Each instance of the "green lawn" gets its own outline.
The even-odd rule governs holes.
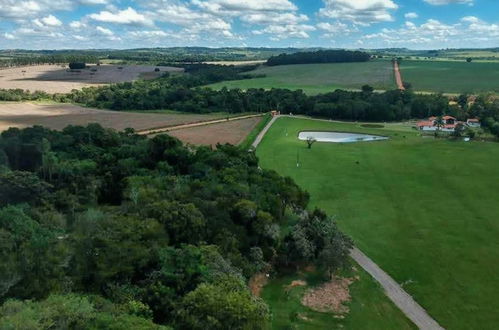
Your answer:
[[[403,80],[412,84],[414,90],[419,91],[433,92],[456,93],[473,93],[492,92],[499,93],[499,62],[474,62],[468,63],[464,61],[403,61],[401,67]]]
[[[295,65],[288,65],[269,67],[263,66],[249,73],[251,74],[260,75],[265,73],[266,77],[217,83],[208,86],[217,89],[224,87],[245,89],[254,88],[284,88],[293,90],[302,89],[308,94],[314,94],[330,92],[338,88],[347,89],[360,89],[363,85],[368,84],[380,90],[386,90],[395,88],[392,66],[390,61],[379,61],[374,61],[358,63],[311,64]]]
[[[302,119],[281,118],[272,127],[257,150],[262,167],[276,169],[280,174],[293,177],[299,185],[311,193],[311,204],[324,209],[331,215],[336,216],[340,227],[354,239],[357,246],[372,258],[397,281],[447,329],[496,329],[499,321],[499,201],[499,144],[492,142],[461,142],[421,137],[403,125],[392,126],[388,129],[365,129],[356,124],[325,122]],[[310,151],[304,142],[296,139],[300,130],[336,130],[385,134],[392,139],[387,141],[348,144],[316,143]],[[296,167],[297,157],[300,161],[300,167]]]
[[[416,329],[415,325],[405,317],[397,307],[391,303],[377,283],[364,271],[360,270],[356,273],[352,273],[347,276],[357,275],[361,278],[350,286],[351,302],[347,304],[350,310],[344,319],[336,318],[334,314],[316,312],[301,304],[301,299],[308,287],[296,287],[286,292],[286,287],[294,280],[305,280],[310,288],[322,283],[322,278],[312,273],[297,275],[285,275],[275,279],[265,286],[262,296],[269,305],[272,313],[272,329],[348,329],[391,330]]]

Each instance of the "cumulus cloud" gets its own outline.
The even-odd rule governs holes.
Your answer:
[[[97,26],[96,29],[97,32],[103,35],[108,36],[113,36],[114,34],[114,32],[109,29],[99,26]]]
[[[359,31],[357,27],[353,27],[343,23],[339,22],[330,23],[328,22],[322,22],[317,24],[317,28],[320,30],[324,32],[323,37],[331,38],[336,36],[343,35],[342,36],[354,33]]]
[[[474,1],[475,0],[423,0],[426,2],[432,5],[440,5],[459,4],[464,4],[473,5]]]
[[[49,15],[40,19],[36,19],[33,21],[35,25],[39,26],[40,27],[55,27],[60,26],[63,24],[62,23],[59,19],[52,15]]]
[[[296,25],[270,25],[260,30],[254,30],[252,34],[258,35],[267,34],[271,34],[270,38],[273,40],[281,40],[291,38],[298,38],[305,39],[310,37],[308,32],[317,30],[314,26],[302,24],[298,24]]]
[[[118,12],[102,11],[97,14],[93,14],[89,15],[90,18],[97,21],[108,23],[122,24],[129,25],[133,25],[152,26],[153,22],[142,14],[138,13],[134,8],[128,7],[128,9],[116,11]]]
[[[360,25],[368,25],[374,23],[393,21],[392,11],[398,9],[398,5],[391,0],[323,0],[325,7],[319,10],[319,14],[324,17],[328,17],[343,20],[348,20]]]
[[[410,13],[406,13],[404,16],[405,18],[410,19],[415,19],[419,17],[417,13],[413,12],[408,12]]]

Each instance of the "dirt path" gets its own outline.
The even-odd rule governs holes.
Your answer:
[[[358,249],[354,247],[351,252],[350,256],[382,286],[386,294],[399,309],[415,324],[421,329],[435,330],[439,329],[443,329],[404,289],[392,278],[368,257]]]
[[[394,71],[396,82],[398,89],[403,90],[405,90],[405,87],[404,87],[400,69],[398,62],[397,60],[393,61]]]
[[[277,119],[280,116],[274,116],[271,120],[258,135],[255,140],[252,144],[252,148],[256,149],[257,147],[261,142],[263,138],[266,134],[270,128]]]
[[[387,296],[418,328],[426,330],[440,330],[444,329],[403,289],[400,285],[368,257],[358,249],[354,247],[349,255],[382,286]],[[279,116],[276,116],[271,120],[258,136],[252,146],[255,148],[261,143],[262,139]]]
[[[138,135],[148,135],[168,132],[170,131],[183,129],[196,127],[214,124],[223,123],[231,121],[246,119],[251,118],[264,116],[264,114],[259,114],[255,115],[251,115],[221,119],[200,122],[194,123],[185,124],[174,126],[144,130],[137,132]]]

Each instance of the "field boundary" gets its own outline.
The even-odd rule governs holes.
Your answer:
[[[257,117],[261,117],[265,115],[263,112],[263,114],[249,115],[244,116],[213,120],[190,123],[172,126],[162,127],[144,130],[136,132],[136,134],[141,135],[149,135],[154,134],[165,133],[171,131],[184,129],[215,124],[227,122],[252,118]]]
[[[418,328],[426,330],[443,330],[444,328],[439,325],[437,321],[430,316],[425,309],[421,306],[389,275],[379,267],[376,263],[354,246],[350,253],[351,258],[356,262],[380,284],[386,295]],[[261,142],[268,131],[278,118],[283,117],[293,118],[293,116],[275,116],[272,119],[260,133],[255,140],[252,146],[256,149]]]
[[[406,88],[404,86],[402,77],[399,64],[397,60],[394,60],[393,63],[395,78],[397,86],[399,90],[405,90]]]

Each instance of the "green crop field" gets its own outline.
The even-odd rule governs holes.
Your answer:
[[[492,92],[499,93],[499,62],[474,62],[468,63],[464,61],[403,61],[401,67],[403,80],[412,84],[414,90],[419,91],[453,93],[473,93]]]
[[[348,124],[292,118],[281,118],[272,127],[257,150],[262,167],[274,169],[283,175],[289,176],[310,193],[312,206],[317,206],[335,216],[340,227],[355,240],[357,246],[374,260],[411,294],[443,327],[451,329],[496,329],[499,322],[499,261],[499,152],[499,144],[492,142],[467,142],[422,137],[404,125],[387,125],[388,129],[363,128],[354,123]],[[302,130],[329,130],[374,133],[389,136],[391,140],[345,144],[327,143],[316,143],[308,150],[305,142],[297,140],[297,134]]]
[[[360,89],[363,85],[368,84],[379,90],[386,90],[395,88],[394,78],[391,61],[378,61],[355,63],[313,64],[288,65],[269,67],[263,66],[249,73],[257,75],[266,75],[265,77],[242,80],[221,82],[208,86],[217,89],[221,89],[222,87],[246,89],[253,88],[284,88],[293,90],[302,89],[308,94],[314,94],[330,92],[336,89]]]

